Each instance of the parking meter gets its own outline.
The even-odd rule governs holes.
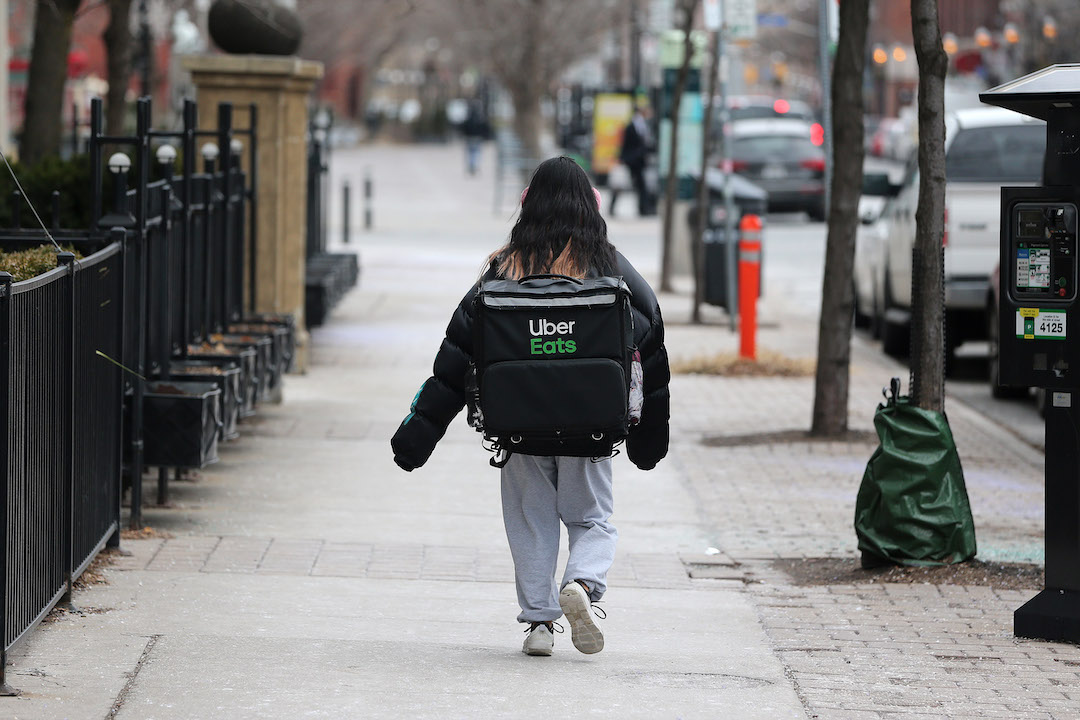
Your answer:
[[[1065,188],[1039,187],[1035,188],[1001,188],[1001,257],[1000,261],[999,320],[1001,383],[1005,385],[1030,386],[1061,390],[1080,389],[1080,309],[1077,305],[1077,201]]]
[[[1047,394],[1045,425],[1045,590],[1014,612],[1014,634],[1018,636],[1080,643],[1080,304],[1078,298],[1078,210],[1080,204],[1080,64],[1055,65],[980,94],[980,100],[1047,121],[1047,138],[1042,187],[1001,188],[999,322],[1000,376],[1002,384],[1046,388]]]

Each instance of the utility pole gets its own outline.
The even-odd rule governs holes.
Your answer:
[[[151,36],[148,13],[147,0],[139,0],[138,9],[139,15],[141,64],[140,71],[140,96],[149,98],[152,94],[151,87],[152,54],[151,41]]]
[[[630,65],[631,83],[635,91],[642,86],[641,67],[641,39],[642,35],[640,15],[640,0],[631,0],[630,9]]]
[[[819,42],[819,67],[822,92],[822,124],[824,131],[824,151],[826,159],[824,174],[825,191],[824,205],[827,214],[830,205],[831,182],[833,171],[833,132],[832,123],[830,58],[829,45],[831,37],[829,23],[829,3],[837,0],[819,0],[818,38]]]
[[[721,5],[721,21],[716,40],[716,51],[720,62],[718,78],[720,94],[721,159],[723,176],[724,218],[724,231],[726,259],[726,295],[729,329],[733,334],[736,330],[737,294],[737,240],[735,232],[735,208],[732,183],[733,164],[731,158],[731,145],[727,131],[730,121],[728,94],[730,63],[727,51],[726,35],[728,31],[726,13]]]

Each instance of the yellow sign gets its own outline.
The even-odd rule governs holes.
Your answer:
[[[603,93],[595,96],[594,114],[592,171],[596,174],[607,174],[617,162],[622,142],[623,132],[633,113],[633,100],[631,94]]]
[[[1040,310],[1036,308],[1019,308],[1018,311],[1021,317],[1030,318],[1035,318],[1040,314]]]

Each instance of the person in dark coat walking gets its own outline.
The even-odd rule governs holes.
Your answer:
[[[628,168],[638,201],[639,217],[653,214],[651,198],[645,180],[644,173],[648,156],[654,145],[652,132],[648,122],[649,110],[647,106],[638,106],[624,131],[620,152],[620,162]]]
[[[640,422],[632,426],[625,445],[629,460],[645,471],[653,468],[667,454],[669,439],[669,369],[661,310],[649,285],[607,239],[607,228],[599,209],[599,195],[584,172],[571,158],[559,157],[540,163],[522,197],[521,211],[507,244],[489,257],[486,270],[457,306],[434,362],[434,373],[422,386],[391,442],[396,464],[409,472],[425,464],[450,423],[468,401],[467,378],[472,358],[474,301],[482,281],[499,278],[516,280],[529,275],[552,273],[581,278],[591,275],[620,276],[630,289],[635,344],[641,355],[644,379],[644,400]],[[612,523],[612,460],[562,456],[543,457],[513,453],[501,471],[503,517],[514,563],[520,622],[529,624],[522,652],[531,655],[550,655],[553,647],[553,622],[564,615],[570,624],[573,644],[581,652],[594,653],[603,649],[604,639],[592,607],[606,592],[606,577],[613,560],[618,533]],[[569,558],[560,585],[554,581],[559,549],[560,521],[568,528]]]
[[[478,169],[481,151],[483,142],[490,137],[490,126],[484,114],[483,109],[479,101],[474,101],[469,104],[468,114],[462,125],[462,130],[466,144],[466,167],[469,175],[475,175]]]

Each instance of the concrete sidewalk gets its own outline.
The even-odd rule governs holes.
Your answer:
[[[607,646],[599,656],[580,655],[562,634],[550,659],[523,656],[509,553],[502,527],[497,479],[473,431],[457,419],[425,468],[407,475],[393,465],[388,441],[429,369],[452,309],[509,230],[512,207],[493,215],[490,164],[479,178],[465,177],[460,148],[373,147],[337,155],[335,180],[372,165],[377,180],[376,233],[353,235],[363,263],[361,284],[314,335],[311,372],[287,380],[284,405],[266,408],[195,482],[173,485],[173,507],[147,509],[146,520],[162,537],[123,542],[130,554],[104,571],[105,582],[76,593],[78,612],[58,614],[13,655],[7,678],[24,696],[0,700],[0,717],[53,718],[533,717],[540,713],[653,718],[1075,717],[1080,713],[1080,651],[1071,646],[1014,640],[1010,612],[1032,594],[978,586],[880,585],[798,587],[772,564],[777,558],[854,557],[853,502],[872,442],[814,443],[765,435],[808,426],[813,379],[675,377],[671,456],[648,474],[616,459],[616,516],[621,542],[605,599]],[[949,407],[976,518],[981,558],[1041,561],[1042,456],[1002,427],[955,401]],[[816,325],[806,307],[790,307],[774,295],[763,302],[761,345],[795,356],[813,356]],[[902,370],[857,339],[851,402],[852,426],[868,431],[882,385]],[[708,328],[685,325],[687,299],[663,296],[672,357],[735,347],[736,340],[711,312]],[[650,278],[658,261],[656,221],[619,218],[609,222],[612,239]]]

